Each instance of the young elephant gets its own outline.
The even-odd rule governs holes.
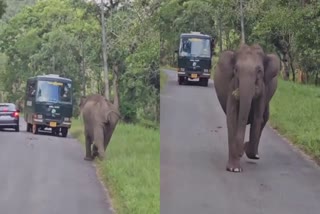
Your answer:
[[[107,147],[112,136],[114,130],[120,118],[120,114],[118,111],[116,106],[108,101],[102,96],[97,94],[95,94],[81,99],[80,104],[80,111],[81,111],[84,123],[84,129],[86,149],[86,155],[84,159],[90,161],[94,159],[97,155],[102,161],[105,156],[105,151]],[[93,143],[93,152],[91,152],[91,147]]]
[[[258,147],[262,131],[269,118],[269,103],[277,88],[277,75],[280,70],[280,60],[275,54],[265,54],[262,48],[258,45],[242,45],[236,52],[230,51],[226,51],[221,54],[217,66],[214,76],[214,84],[217,96],[223,110],[226,115],[228,132],[229,159],[226,168],[227,171],[236,172],[241,172],[240,159],[245,151],[248,159],[259,159],[258,151]],[[244,143],[246,124],[250,124],[250,133],[249,142]]]

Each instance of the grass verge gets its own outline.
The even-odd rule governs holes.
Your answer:
[[[317,160],[316,161],[320,164],[320,134],[319,136],[320,124],[319,122],[320,114],[319,108],[320,104],[320,88],[318,87],[307,85],[302,85],[286,81],[279,79],[278,88],[270,104],[270,121],[271,125],[294,144]]]
[[[162,90],[165,85],[167,81],[167,77],[166,73],[162,70],[160,70],[160,90]]]
[[[96,160],[98,171],[104,183],[107,187],[111,197],[113,206],[118,214],[160,214],[160,208],[160,134],[159,130],[149,129],[136,125],[119,123],[116,128],[106,152],[107,159],[103,161]],[[74,120],[71,130],[71,134],[78,139],[84,145],[83,127],[81,120]]]

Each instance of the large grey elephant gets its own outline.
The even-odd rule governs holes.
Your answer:
[[[102,96],[98,94],[94,94],[86,97],[82,97],[80,104],[80,109],[82,116],[84,124],[84,130],[86,150],[86,154],[84,160],[92,161],[97,155],[101,161],[105,156],[105,151],[108,145],[120,117],[117,106],[113,104],[107,100]],[[90,150],[92,145],[92,151]]]
[[[233,172],[241,172],[240,159],[245,152],[249,159],[259,159],[258,151],[258,147],[262,131],[266,124],[269,118],[269,103],[277,88],[277,76],[280,70],[280,61],[277,55],[264,53],[263,49],[258,45],[249,46],[244,44],[236,51],[224,51],[219,58],[214,76],[214,84],[217,96],[223,110],[226,115],[227,122],[229,155],[226,170]],[[246,125],[250,124],[250,133],[249,142],[244,143]]]

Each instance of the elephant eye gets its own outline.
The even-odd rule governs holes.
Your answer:
[[[261,73],[262,72],[262,68],[260,66],[256,68],[257,72],[257,73]]]
[[[234,72],[235,75],[238,71],[237,68],[234,68],[233,72]]]

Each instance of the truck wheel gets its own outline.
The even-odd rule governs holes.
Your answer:
[[[68,128],[61,128],[62,137],[67,137],[68,133]]]
[[[207,87],[208,85],[208,80],[210,80],[206,78],[204,79],[203,80],[203,86]]]
[[[199,81],[201,86],[208,86],[208,79],[206,78],[200,78],[200,80]]]
[[[179,85],[182,85],[184,81],[184,77],[178,77],[178,81]]]
[[[52,131],[52,135],[57,136],[59,136],[59,128],[53,128]]]

